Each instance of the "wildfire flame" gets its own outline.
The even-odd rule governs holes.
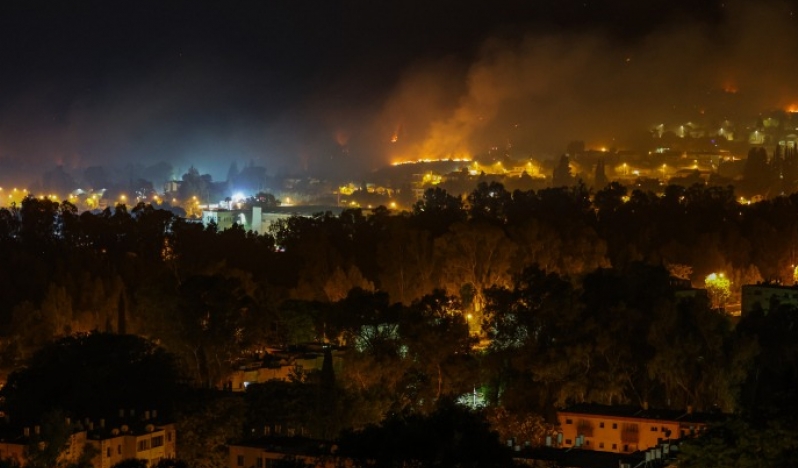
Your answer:
[[[399,134],[400,134],[402,129],[402,125],[400,124],[399,124],[393,134],[390,140],[391,143],[395,143],[397,142],[399,138]]]
[[[435,162],[470,162],[472,159],[465,157],[457,157],[453,158],[425,158],[414,160],[395,161],[391,163],[394,167],[395,166],[410,164],[432,163]]]

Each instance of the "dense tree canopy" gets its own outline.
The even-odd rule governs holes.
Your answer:
[[[739,202],[730,186],[667,186],[662,195],[612,184],[593,193],[584,186],[510,192],[496,182],[486,182],[464,199],[437,188],[428,190],[409,212],[345,210],[339,217],[329,213],[284,219],[267,234],[246,233],[239,227],[220,232],[143,204],[78,214],[73,205],[32,198],[0,212],[0,291],[5,299],[0,305],[1,360],[6,367],[28,365],[11,376],[4,392],[20,418],[35,418],[52,408],[89,414],[122,406],[152,405],[164,411],[168,401],[137,401],[134,390],[145,390],[157,379],[182,375],[198,386],[217,387],[242,360],[261,358],[269,346],[290,346],[313,340],[346,347],[339,351],[344,364],[334,381],[337,423],[311,422],[322,428],[363,427],[390,414],[430,414],[440,401],[479,393],[487,402],[521,414],[550,415],[554,407],[580,402],[625,403],[716,411],[744,411],[763,401],[779,407],[797,386],[792,309],[745,317],[736,325],[698,293],[676,292],[674,276],[700,287],[711,272],[725,272],[735,296],[741,285],[768,279],[791,282],[798,259],[798,195],[783,196],[751,204]],[[300,387],[271,388],[273,411],[296,408],[278,401],[319,402],[315,389]],[[81,400],[117,378],[129,383],[113,399]],[[132,367],[122,375],[116,362],[102,361],[110,356],[129,361]],[[269,398],[252,395],[247,404],[262,409]],[[155,360],[145,374],[141,367],[146,359]],[[202,190],[203,179],[195,173],[193,183]],[[154,340],[111,334],[122,331]],[[265,410],[252,412],[263,423]],[[170,359],[153,341],[175,356]]]
[[[172,357],[164,349],[145,339],[131,335],[120,335],[98,332],[64,337],[45,346],[34,354],[25,367],[11,374],[2,390],[7,412],[13,420],[31,423],[41,420],[43,415],[56,410],[79,417],[103,417],[115,413],[120,409],[156,410],[168,415],[179,393],[179,374]]]
[[[341,454],[375,467],[411,466],[428,467],[444,466],[451,467],[504,467],[512,465],[511,454],[499,441],[497,434],[492,433],[483,416],[450,403],[444,403],[434,412],[426,416],[394,416],[387,419],[380,425],[371,425],[362,430],[345,433],[339,442]]]

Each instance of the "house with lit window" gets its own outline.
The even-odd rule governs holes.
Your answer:
[[[262,383],[276,380],[281,381],[302,380],[307,373],[322,370],[324,362],[324,349],[325,345],[312,343],[286,350],[270,350],[263,354],[263,358],[241,364],[229,374],[226,384],[227,388],[235,392],[244,392],[249,384]],[[331,352],[332,365],[336,373],[341,372],[343,360],[343,351],[334,348]]]
[[[560,434],[557,438],[558,446],[565,448],[577,448],[588,450],[622,453],[629,453],[647,450],[664,442],[693,436],[705,429],[709,420],[716,420],[718,416],[695,413],[690,409],[684,411],[652,409],[623,406],[612,406],[589,404],[579,404],[557,412]]]
[[[0,460],[13,460],[21,466],[26,466],[28,450],[46,450],[46,442],[41,433],[41,426],[37,425],[31,427],[24,427],[20,433],[19,428],[5,427],[0,428]],[[81,430],[78,426],[72,424],[67,417],[65,423],[68,429],[66,439],[58,458],[58,465],[73,465],[78,464],[86,444],[86,432]]]
[[[87,446],[92,447],[94,454],[91,463],[94,468],[110,468],[122,460],[131,459],[145,460],[149,466],[154,466],[163,459],[176,459],[176,429],[173,423],[159,420],[157,411],[144,411],[137,415],[135,410],[120,410],[119,417],[110,420],[102,419],[95,421],[87,419],[81,421],[66,418],[64,423],[68,430],[68,438],[59,456],[59,464],[74,465],[79,463]],[[20,428],[5,427],[0,430],[0,459],[14,459],[23,467],[27,464],[27,450],[34,449],[40,444],[47,443],[41,439],[40,426],[22,427],[22,434],[18,432]]]
[[[87,430],[87,443],[95,448],[97,453],[91,462],[95,468],[110,468],[120,461],[133,458],[147,461],[149,466],[153,466],[163,459],[171,459],[176,458],[176,432],[174,424],[160,422],[156,411],[145,411],[140,417],[136,417],[135,411],[131,410],[125,418],[124,410],[120,410],[120,418],[113,424],[106,424],[105,420],[100,420],[99,424],[89,423]]]

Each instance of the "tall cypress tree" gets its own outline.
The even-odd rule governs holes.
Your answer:
[[[594,183],[594,190],[600,190],[606,187],[609,183],[608,179],[605,172],[605,163],[603,159],[599,159],[597,163],[595,172]]]

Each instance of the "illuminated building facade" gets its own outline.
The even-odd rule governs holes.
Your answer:
[[[105,418],[96,423],[88,419],[81,422],[72,422],[68,417],[64,423],[70,428],[70,433],[58,459],[59,465],[78,465],[87,446],[93,447],[94,455],[90,462],[94,468],[110,468],[123,460],[132,459],[146,460],[148,466],[155,466],[161,459],[176,459],[176,429],[174,423],[159,423],[156,411],[146,411],[137,418],[134,411],[130,411],[125,418],[124,411],[120,410],[120,417],[111,424],[106,424]],[[13,459],[23,466],[27,465],[26,451],[38,444],[45,444],[45,441],[38,441],[40,437],[40,426],[24,427],[21,435],[7,436],[0,439],[0,459]]]
[[[742,285],[742,314],[747,315],[759,307],[766,315],[771,308],[777,304],[793,306],[798,308],[798,285],[788,286],[775,283],[763,283],[754,285]]]
[[[219,208],[202,210],[202,224],[206,227],[212,224],[216,225],[219,232],[232,228],[234,224],[238,224],[246,231],[253,231],[259,233],[264,233],[263,226],[262,207],[255,206],[250,209],[227,209]]]
[[[20,435],[19,432],[13,433],[7,433],[0,436],[0,460],[12,460],[24,467],[27,463],[27,452],[36,448],[45,449],[46,443],[42,438],[40,425],[30,427],[25,427]],[[57,461],[59,465],[75,465],[79,463],[84,448],[87,440],[87,432],[77,429],[70,432],[58,457]]]
[[[630,407],[624,407],[582,404],[557,412],[558,421],[562,437],[561,447],[620,453],[629,453],[647,450],[660,444],[664,441],[678,439],[691,436],[703,430],[706,426],[705,417],[691,411],[653,410]]]
[[[324,354],[318,347],[301,352],[288,353],[284,352],[277,352],[273,354],[266,354],[264,359],[242,365],[228,376],[227,388],[235,392],[244,392],[247,386],[254,383],[262,383],[275,380],[284,381],[289,381],[296,378],[302,379],[304,375],[310,372],[322,370],[324,363]],[[341,372],[343,363],[342,352],[337,350],[332,350],[331,356],[334,372]]]
[[[129,424],[121,424],[116,427],[107,427],[91,428],[88,432],[87,443],[93,446],[97,453],[92,460],[93,468],[110,468],[121,461],[128,459],[138,459],[147,461],[148,466],[153,466],[163,459],[176,459],[176,431],[174,423],[156,424],[154,420],[150,419],[150,414],[146,411],[144,420]]]

